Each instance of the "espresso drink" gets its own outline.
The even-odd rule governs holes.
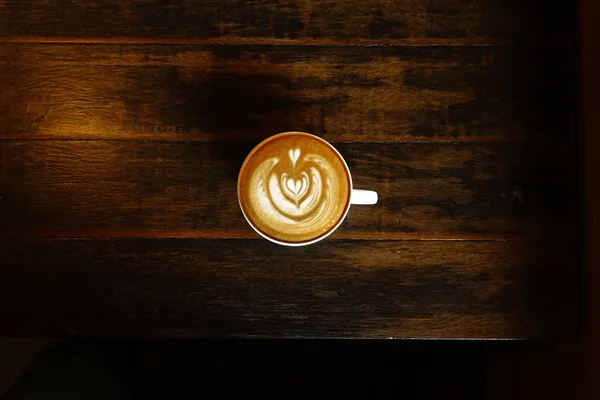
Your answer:
[[[274,136],[259,144],[248,156],[241,169],[238,182],[238,196],[243,213],[255,229],[263,235],[273,240],[290,244],[301,244],[314,241],[332,232],[341,222],[345,216],[350,205],[351,179],[347,166],[339,154],[332,146],[315,136],[304,133],[291,132]]]

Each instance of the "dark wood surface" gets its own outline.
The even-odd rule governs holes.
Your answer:
[[[7,37],[56,36],[79,38],[202,38],[212,38],[223,42],[257,40],[272,42],[276,40],[302,41],[313,40],[329,40],[335,43],[346,40],[360,41],[371,40],[378,42],[387,39],[471,39],[488,40],[492,38],[555,37],[562,39],[570,21],[563,17],[569,8],[560,3],[550,3],[533,0],[484,0],[475,2],[460,0],[407,1],[379,0],[333,0],[316,2],[303,0],[270,1],[266,0],[181,0],[155,1],[132,0],[3,0],[0,4],[0,35]]]
[[[0,222],[0,233],[6,236],[75,236],[208,237],[252,238],[257,236],[242,217],[237,200],[236,185],[240,165],[255,143],[236,142],[51,141],[12,140],[0,142],[1,167],[0,172],[0,211],[5,216]],[[346,159],[353,174],[355,187],[378,190],[380,201],[373,207],[352,207],[346,220],[335,235],[339,237],[372,239],[388,238],[569,239],[569,217],[576,214],[566,206],[575,202],[572,193],[577,188],[568,181],[573,172],[565,164],[564,150],[535,144],[508,143],[445,145],[426,143],[343,143],[336,146]]]
[[[0,75],[4,89],[0,97],[0,138],[155,139],[209,140],[260,139],[275,133],[292,130],[312,132],[332,141],[519,141],[569,137],[574,116],[569,106],[575,99],[571,81],[556,78],[569,75],[572,61],[562,52],[546,48],[538,49],[496,46],[310,46],[305,47],[262,45],[123,45],[4,44],[0,46]]]
[[[11,334],[191,336],[557,338],[577,332],[576,307],[578,267],[575,250],[577,202],[575,54],[570,42],[573,24],[569,6],[498,0],[434,2],[352,1],[83,1],[0,0],[0,332]],[[244,221],[235,196],[235,180],[243,158],[259,140],[288,129],[308,131],[332,141],[348,161],[356,187],[378,190],[381,202],[373,207],[352,207],[346,221],[330,240],[304,249],[281,248],[257,238]]]
[[[511,242],[453,242],[329,240],[312,246],[290,249],[261,240],[101,239],[9,239],[4,250],[3,278],[0,284],[0,320],[14,323],[2,327],[9,332],[30,329],[46,334],[69,333],[83,335],[108,334],[186,336],[367,337],[462,337],[467,330],[472,337],[533,337],[564,334],[570,324],[566,318],[558,318],[568,308],[572,282],[562,274],[566,256],[550,250],[546,244]]]

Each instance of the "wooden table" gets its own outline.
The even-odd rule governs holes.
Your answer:
[[[380,0],[284,1],[0,0],[0,333],[7,335],[116,335],[139,336],[554,338],[572,334],[577,328],[578,262],[576,247],[578,189],[575,126],[576,101],[573,9],[568,3],[539,7],[512,0],[410,2]],[[353,207],[343,225],[329,240],[304,248],[282,248],[257,237],[244,220],[237,203],[235,188],[238,169],[250,149],[264,137],[290,130],[312,132],[332,142],[347,159],[357,187],[378,190],[381,202],[375,207]]]

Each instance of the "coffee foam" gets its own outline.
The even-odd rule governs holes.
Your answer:
[[[311,135],[299,133],[290,133],[273,137],[262,143],[249,155],[241,170],[238,191],[242,210],[253,226],[264,235],[276,240],[291,243],[300,243],[313,240],[327,234],[337,226],[346,213],[349,203],[351,187],[349,174],[344,162],[336,151],[326,143]]]

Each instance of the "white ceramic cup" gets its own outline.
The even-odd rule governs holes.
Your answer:
[[[302,132],[285,132],[269,137],[259,144],[250,152],[240,170],[237,187],[238,201],[243,214],[246,220],[249,224],[259,235],[272,242],[280,245],[296,247],[312,244],[321,241],[333,233],[339,227],[346,217],[350,208],[351,207],[347,206],[344,213],[334,227],[324,234],[309,241],[297,242],[287,242],[278,240],[267,235],[257,228],[251,219],[244,210],[240,196],[241,179],[246,165],[252,157],[254,152],[273,139],[278,138],[284,135],[304,135],[321,142],[331,149],[335,153],[337,154],[342,163],[350,185],[351,194],[349,201],[349,205],[375,205],[378,201],[378,196],[377,192],[369,190],[353,189],[352,177],[347,164],[342,155],[327,141],[317,136]]]

